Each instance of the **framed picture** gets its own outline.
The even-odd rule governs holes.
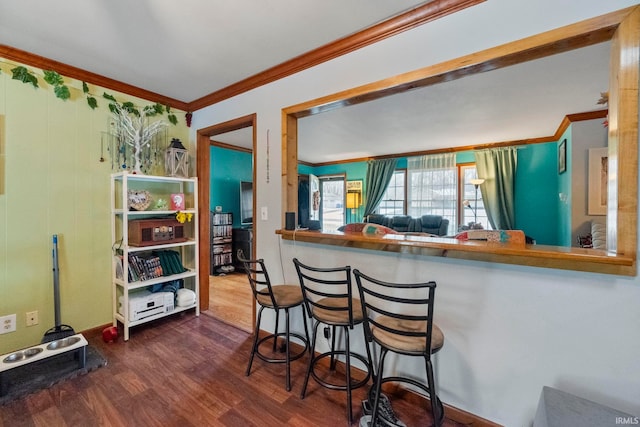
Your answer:
[[[566,139],[563,139],[560,143],[558,149],[558,173],[561,174],[565,172],[566,172],[567,166],[566,161],[567,163],[567,156]]]
[[[607,199],[608,195],[607,191],[608,181],[608,147],[598,148],[589,149],[588,160],[588,215],[606,215],[607,209]]]
[[[173,210],[184,210],[185,208],[185,203],[184,194],[182,193],[178,193],[174,194],[171,194],[170,199],[170,209]]]
[[[350,181],[346,181],[346,187],[348,192],[362,192],[363,182],[362,180],[352,180]]]

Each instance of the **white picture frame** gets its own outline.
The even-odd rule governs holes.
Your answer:
[[[594,148],[588,150],[588,215],[606,215],[607,211],[607,196],[608,174],[608,147]]]

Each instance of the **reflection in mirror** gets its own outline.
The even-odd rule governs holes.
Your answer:
[[[607,130],[603,123],[606,106],[597,103],[602,93],[608,90],[610,46],[608,41],[578,49],[393,95],[379,99],[302,118],[298,122],[298,157],[303,163],[298,171],[320,176],[344,172],[348,179],[364,179],[367,158],[397,156],[399,172],[407,168],[407,158],[417,154],[456,150],[456,164],[469,172],[460,174],[460,193],[454,205],[434,212],[409,206],[394,212],[398,214],[443,214],[450,222],[448,234],[453,234],[477,221],[478,201],[485,228],[489,225],[482,201],[475,194],[473,184],[467,179],[475,176],[473,147],[484,147],[497,143],[518,145],[515,197],[515,228],[522,230],[539,244],[561,246],[578,246],[579,237],[590,234],[592,222],[603,222],[604,216],[589,214],[586,209],[588,170],[586,166],[589,149],[607,147]],[[565,139],[570,147],[569,168],[561,173],[558,168],[559,147]],[[351,222],[363,221],[361,208],[359,218],[351,218]],[[412,190],[409,179],[405,194]]]
[[[608,145],[606,236],[606,251],[553,245],[529,245],[522,249],[455,243],[455,239],[417,240],[402,236],[375,242],[353,235],[335,236],[328,234],[302,233],[294,237],[308,242],[400,252],[410,250],[427,255],[616,274],[636,275],[637,215],[638,88],[640,9],[628,8],[516,41],[295,105],[283,109],[283,212],[297,210],[297,180],[304,168],[334,167],[344,158],[365,160],[371,156],[394,157],[400,152],[405,156],[428,153],[469,151],[480,148],[480,144],[494,146],[550,142],[553,148],[545,155],[535,155],[537,160],[553,159],[554,170],[539,175],[523,193],[525,201],[534,196],[544,179],[556,180],[557,188],[553,197],[568,208],[573,202],[574,186],[585,185],[585,180],[572,182],[574,173],[587,158],[574,159],[572,141],[597,131],[604,132],[603,145]],[[377,104],[378,100],[408,91],[454,81],[463,87],[468,76],[493,75],[494,71],[545,58],[551,60],[563,53],[580,54],[582,48],[607,49],[611,50],[611,58],[601,57],[586,68],[608,66],[609,83],[595,83],[589,91],[589,106],[578,106],[556,112],[552,125],[541,119],[546,110],[553,110],[560,101],[554,98],[557,88],[535,87],[536,93],[517,97],[519,103],[490,117],[495,104],[511,98],[511,93],[494,84],[488,92],[470,87],[458,92],[443,91],[437,96],[426,98],[436,115],[423,115],[422,120],[429,125],[418,149],[415,140],[399,139],[407,117],[386,110],[374,123],[384,122],[385,128],[375,128],[357,145],[350,129],[365,132],[352,121],[350,127],[336,126],[331,120],[324,124],[321,144],[306,139],[314,123],[310,117],[352,106],[334,114],[347,113],[360,103]],[[567,84],[586,71],[572,64],[545,67],[554,82],[568,73],[572,78]],[[338,141],[345,156],[315,160],[310,153],[318,153],[334,139]],[[536,132],[488,137],[491,128],[509,131],[516,121],[519,126],[534,125]],[[384,144],[402,149],[373,151],[375,135],[387,132]],[[566,170],[558,168],[560,143],[566,140]],[[607,109],[595,104],[606,89],[609,93]],[[443,103],[457,100],[458,111],[444,111]],[[528,119],[523,122],[514,120],[514,111],[522,110]],[[586,119],[593,119],[590,127],[574,130],[576,121],[587,123]],[[523,209],[539,214],[536,203],[527,202]],[[572,227],[570,214],[564,214],[557,222],[566,221],[565,228]],[[561,238],[570,246],[575,237],[566,232]],[[440,141],[448,140],[454,134],[458,139],[447,148]],[[539,98],[547,101],[541,110],[533,108]],[[472,134],[460,139],[460,131],[469,128]],[[521,79],[518,88],[532,85]],[[435,142],[431,149],[425,147],[425,141]],[[584,96],[586,91],[580,90],[572,95]],[[284,238],[293,239],[288,233],[280,231]],[[602,130],[602,123],[605,119],[609,128]],[[442,132],[441,119],[447,124]],[[346,179],[354,178],[347,172]],[[339,131],[337,138],[333,128]]]

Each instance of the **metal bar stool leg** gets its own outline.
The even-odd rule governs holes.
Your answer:
[[[441,426],[443,421],[443,409],[442,404],[440,400],[437,395],[435,382],[434,378],[432,362],[425,358],[426,362],[426,366],[427,378],[429,390],[431,409],[434,420],[434,425],[437,427]]]
[[[307,342],[308,350],[310,354],[314,354],[311,348],[311,341],[308,329],[306,313],[303,305],[302,307],[301,305],[303,323],[304,327],[305,335]]]
[[[259,327],[260,325],[262,312],[264,307],[261,306],[258,312],[256,323],[254,331],[254,336],[252,348],[246,372],[246,376],[250,375],[252,364],[255,354],[257,350],[258,343]]]
[[[274,354],[277,350],[277,346],[279,327],[279,309],[275,309],[275,329],[274,333],[273,350]]]
[[[331,328],[331,335],[332,333],[331,340],[332,340],[331,347],[330,368],[333,372],[335,369],[336,362],[335,355],[335,351],[336,331],[336,327],[334,324]]]
[[[377,371],[378,372],[377,376],[374,381],[373,407],[372,409],[370,426],[377,426],[376,422],[378,418],[379,406],[382,383],[382,374],[384,367],[384,362],[387,354],[387,350],[385,348],[381,348],[380,354],[380,358]]]
[[[347,415],[349,424],[351,425],[353,421],[352,414],[352,392],[351,373],[350,352],[349,331],[347,326],[344,326],[345,336],[345,346],[346,354],[345,352],[346,374],[346,381],[347,403]]]
[[[313,368],[315,356],[314,357],[315,351],[316,340],[317,334],[317,330],[321,322],[314,322],[312,337],[311,352],[303,386],[301,393],[301,399],[304,399],[310,375]]]
[[[285,336],[286,340],[285,344],[286,358],[286,390],[289,391],[291,390],[290,371],[290,328],[289,309],[285,307]]]

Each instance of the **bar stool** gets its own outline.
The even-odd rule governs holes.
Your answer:
[[[436,283],[432,281],[424,283],[404,284],[386,282],[366,276],[356,269],[354,273],[365,316],[365,334],[369,343],[377,343],[381,347],[377,369],[374,372],[374,384],[369,394],[369,404],[372,408],[370,426],[378,426],[382,417],[384,425],[394,425],[380,413],[380,401],[386,398],[381,395],[382,384],[388,382],[402,382],[410,384],[424,391],[430,398],[432,415],[436,426],[441,426],[444,419],[444,407],[437,395],[431,356],[442,348],[444,341],[444,335],[438,326],[433,323],[434,302]],[[385,359],[389,351],[402,355],[424,357],[427,380],[425,384],[413,378],[394,376],[384,377],[384,369]]]
[[[360,301],[352,296],[351,268],[349,266],[334,268],[317,268],[303,264],[295,257],[293,260],[298,274],[307,313],[313,322],[313,330],[311,343],[311,354],[300,399],[304,399],[310,375],[321,386],[334,390],[347,391],[347,414],[349,423],[352,423],[352,390],[364,386],[371,376],[371,356],[366,342],[367,358],[350,350],[349,330],[353,329],[355,325],[363,323],[363,314]],[[317,364],[325,358],[330,357],[330,371],[335,373],[336,356],[345,356],[345,382],[338,384],[322,379],[316,371]],[[325,332],[331,327],[331,350],[315,356],[318,328],[322,324],[326,325]],[[352,380],[351,369],[351,358],[356,358],[364,364],[366,372],[366,377],[360,380]],[[344,333],[344,350],[336,349],[336,328],[342,329]]]
[[[286,363],[286,390],[291,391],[290,368],[290,362],[301,358],[309,348],[309,337],[306,319],[303,313],[305,337],[299,334],[290,332],[289,308],[302,307],[303,301],[302,293],[299,286],[286,284],[278,285],[272,285],[263,259],[250,260],[244,258],[242,251],[238,251],[238,258],[243,264],[246,273],[255,299],[260,306],[255,327],[253,344],[247,369],[246,376],[250,375],[253,359],[256,354],[261,360],[270,363]],[[275,310],[275,332],[259,339],[259,335],[262,312],[266,308]],[[284,358],[268,356],[260,351],[260,346],[264,341],[273,340],[272,352],[276,354],[278,338],[284,336]],[[294,354],[290,352],[290,337],[296,337],[305,346],[302,350]],[[278,332],[279,315],[281,308],[285,312],[285,332]]]

